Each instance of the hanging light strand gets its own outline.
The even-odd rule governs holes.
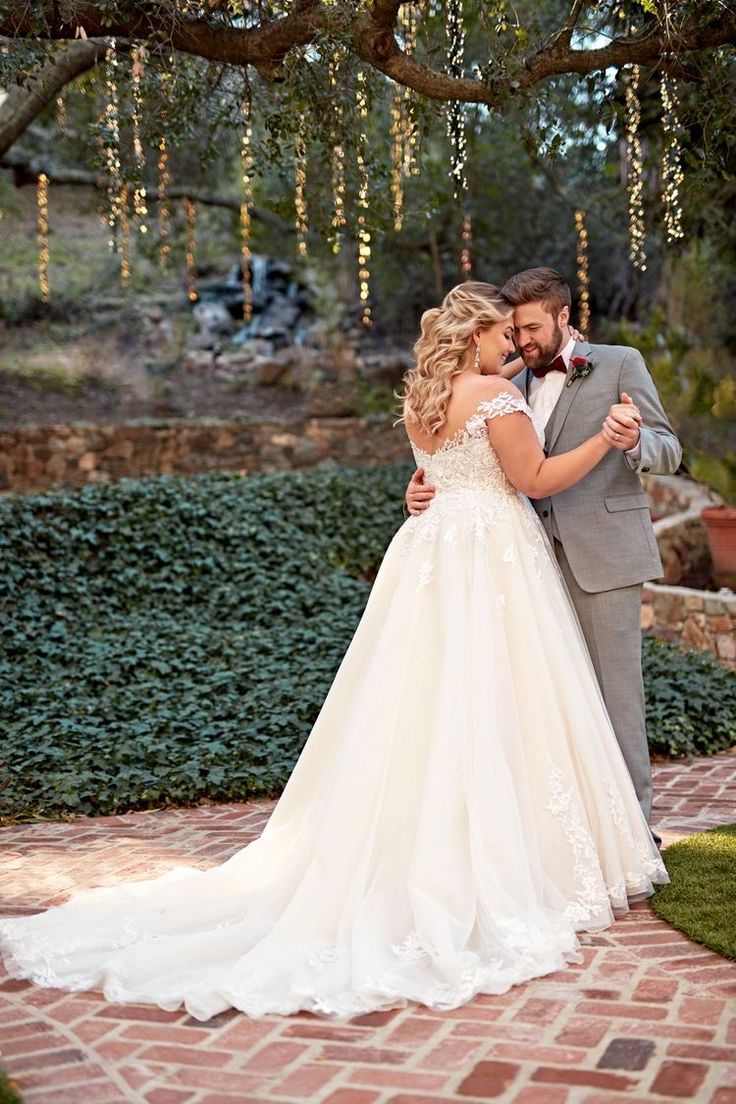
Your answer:
[[[116,40],[113,36],[108,41],[105,56],[105,97],[103,111],[103,139],[102,146],[106,175],[106,184],[107,206],[106,219],[110,235],[108,244],[113,251],[117,248],[117,237],[121,216],[122,194],[122,184],[120,154],[120,131],[118,81],[118,64]]]
[[[471,279],[472,273],[472,220],[470,212],[466,211],[463,218],[462,241],[460,264],[463,281]]]
[[[39,283],[41,302],[49,303],[50,289],[48,273],[49,261],[49,254],[48,235],[49,231],[48,208],[48,198],[49,178],[42,172],[37,180],[38,242],[39,249],[38,260]]]
[[[121,187],[119,227],[120,226],[120,266],[121,287],[126,291],[130,284],[132,270],[131,259],[131,243],[129,209],[129,190],[127,186]]]
[[[461,101],[452,101],[447,111],[447,131],[451,147],[451,162],[450,173],[453,183],[454,198],[457,200],[467,187],[465,168],[467,151],[464,113]],[[447,68],[448,75],[454,78],[459,78],[463,76],[465,37],[462,10],[462,0],[447,0],[447,27],[448,45]]]
[[[391,187],[394,227],[397,231],[402,229],[404,201],[404,179],[418,171],[416,142],[418,134],[410,88],[395,84],[391,94],[391,133],[392,153]],[[415,52],[417,35],[417,10],[415,4],[403,4],[399,12],[399,27],[403,43],[404,53],[409,56]]]
[[[196,302],[198,298],[196,287],[196,261],[195,257],[196,245],[196,204],[190,197],[185,197],[184,202],[186,221],[186,278],[187,296],[190,302]]]
[[[671,243],[684,238],[680,192],[684,176],[682,168],[682,154],[680,138],[680,125],[678,115],[679,103],[673,79],[664,73],[661,78],[660,87],[664,146],[662,158],[662,179],[664,210],[664,219],[667,241]]]
[[[641,119],[641,109],[639,97],[640,66],[633,66],[626,84],[625,106],[626,156],[630,246],[629,257],[634,267],[643,272],[646,268],[645,241],[646,237],[643,201],[643,153],[639,130]]]
[[[403,173],[405,177],[418,175],[420,170],[418,158],[419,138],[419,130],[416,117],[416,98],[409,87],[403,87],[404,109],[404,152]],[[418,3],[409,3],[401,6],[399,14],[399,25],[404,43],[404,51],[409,57],[416,52],[421,1]]]
[[[167,267],[170,255],[170,211],[168,193],[170,181],[168,143],[166,136],[163,132],[159,139],[157,160],[159,205],[158,206],[159,256],[159,264],[162,269]],[[162,116],[162,123],[165,123],[166,115],[163,111]]]
[[[332,233],[331,237],[332,251],[336,255],[341,252],[344,236],[344,228],[346,224],[345,207],[346,186],[345,181],[345,149],[342,138],[343,132],[343,111],[342,102],[338,92],[338,75],[341,58],[340,50],[335,49],[329,64],[328,75],[333,107],[330,131],[331,147],[331,177],[333,208],[331,223]]]
[[[67,110],[66,97],[64,91],[57,96],[55,101],[56,113],[56,124],[61,134],[66,134],[67,128]]]
[[[251,227],[251,211],[253,204],[252,173],[253,162],[252,157],[252,133],[250,100],[244,97],[243,104],[243,123],[241,135],[241,157],[242,189],[240,211],[241,264],[241,279],[243,295],[243,318],[246,323],[251,321],[253,312],[250,239]]]
[[[577,253],[576,257],[579,305],[579,328],[584,335],[588,333],[590,325],[589,263],[588,256],[588,235],[585,223],[585,211],[577,208],[574,215],[577,238]]]
[[[392,205],[394,229],[398,231],[402,230],[403,220],[404,190],[403,186],[404,174],[406,139],[406,125],[405,102],[403,90],[396,85],[391,92],[391,126],[390,130],[392,154],[391,177],[391,185]]]
[[[145,51],[144,46],[135,46],[132,51],[131,93],[132,97],[132,137],[135,178],[133,194],[133,211],[140,233],[147,233],[147,227],[144,220],[148,214],[144,181],[145,161],[142,139],[142,121],[143,115],[142,84],[144,75]]]
[[[304,112],[299,112],[297,120],[297,129],[294,140],[294,170],[295,192],[295,224],[297,240],[297,255],[301,258],[307,257],[307,243],[308,221],[306,190],[307,174],[306,143],[305,139],[306,119]]]
[[[368,226],[369,194],[369,176],[367,163],[368,151],[367,123],[368,119],[368,108],[366,78],[364,70],[359,70],[357,75],[356,96],[356,104],[358,120],[357,161],[359,188],[358,186],[358,267],[359,295],[362,309],[361,320],[365,327],[372,326],[372,314],[370,304],[370,284],[371,238]]]

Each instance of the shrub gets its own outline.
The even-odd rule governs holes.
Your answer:
[[[285,783],[360,616],[385,547],[401,521],[400,503],[409,469],[403,467],[242,477],[229,475],[131,480],[69,492],[10,498],[0,504],[0,648],[1,800],[5,818],[70,813],[109,813],[125,809],[276,794]],[[646,643],[652,748],[668,755],[717,750],[734,741],[725,713],[734,714],[734,680],[711,662],[681,656],[677,649]]]
[[[14,1082],[8,1079],[7,1075],[0,1069],[0,1104],[24,1104],[20,1095]]]
[[[643,664],[647,703],[647,724],[650,749],[654,754],[673,757],[691,754],[711,754],[736,744],[736,676],[721,666],[708,652],[683,652],[677,646],[644,637]]]

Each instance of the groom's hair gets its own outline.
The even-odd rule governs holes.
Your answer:
[[[546,267],[539,267],[523,271],[509,278],[500,291],[503,297],[514,307],[533,302],[541,301],[546,311],[556,317],[565,306],[571,307],[571,293],[569,285],[556,270]]]

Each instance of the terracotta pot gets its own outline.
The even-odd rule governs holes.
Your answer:
[[[718,507],[707,507],[701,510],[701,516],[706,526],[708,539],[716,580],[719,584],[731,587],[736,586],[736,508],[724,506]]]

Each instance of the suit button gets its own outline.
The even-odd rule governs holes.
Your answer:
[[[542,511],[542,516],[546,518],[547,517],[549,516],[549,511],[550,510],[546,509]]]

